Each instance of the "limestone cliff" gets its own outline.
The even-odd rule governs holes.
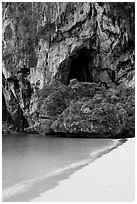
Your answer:
[[[124,2],[118,3],[76,2],[44,2],[46,3],[38,2],[6,2],[2,4],[3,29],[2,33],[3,59],[3,65],[2,69],[3,79],[3,84],[2,88],[3,94],[3,106],[7,117],[4,117],[4,120],[10,120],[21,130],[29,126],[34,126],[35,120],[40,118],[40,113],[37,113],[38,107],[38,101],[41,96],[41,90],[48,85],[55,84],[60,84],[69,85],[71,79],[75,78],[80,82],[85,82],[96,83],[100,86],[104,86],[108,89],[114,89],[121,84],[127,87],[134,87],[135,57],[135,30],[134,32],[135,24],[135,7],[134,3]],[[43,119],[44,128],[52,124],[52,116]]]

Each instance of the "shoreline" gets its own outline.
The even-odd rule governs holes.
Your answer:
[[[31,200],[31,202],[133,202],[135,198],[135,191],[134,187],[135,179],[135,162],[134,158],[135,156],[134,152],[135,144],[135,139],[134,138],[130,139],[127,139],[127,141],[116,146],[112,148],[113,151],[106,152],[93,162],[85,166],[71,174],[67,179],[59,181],[59,184],[53,189],[47,191],[41,194],[37,197]]]
[[[115,136],[110,134],[106,135],[102,135],[85,132],[73,133],[68,133],[58,132],[42,134],[36,132],[30,131],[30,132],[25,131],[19,132],[14,131],[8,132],[4,132],[2,129],[2,136],[6,136],[7,134],[14,135],[23,135],[30,134],[30,135],[32,134],[40,136],[41,135],[47,137],[65,138],[80,138],[91,139],[89,138],[94,139],[110,139],[125,140],[127,139],[127,135],[126,134],[116,135]],[[128,135],[128,138],[135,138],[135,134],[134,136],[132,135]]]
[[[59,185],[60,181],[64,180],[68,178],[74,173],[78,171],[91,163],[93,163],[99,158],[121,145],[127,140],[125,139],[113,139],[112,142],[113,143],[109,146],[89,154],[89,158],[83,160],[75,163],[73,163],[61,169],[58,169],[52,172],[47,175],[45,175],[40,178],[36,178],[21,182],[21,183],[15,185],[10,188],[6,189],[3,193],[3,201],[19,201],[17,202],[26,201],[30,201],[30,200],[35,198],[39,195],[50,190],[55,188]],[[35,189],[40,189],[36,191]],[[24,199],[25,196],[25,201]]]

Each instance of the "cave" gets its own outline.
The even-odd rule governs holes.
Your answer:
[[[69,68],[69,72],[67,82],[67,86],[70,82],[70,80],[75,78],[76,79],[80,82],[93,82],[92,75],[92,65],[91,52],[90,50],[86,48],[83,48],[78,51],[77,52],[77,53],[72,56],[70,61]]]

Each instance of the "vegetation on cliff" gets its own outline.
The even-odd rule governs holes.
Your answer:
[[[3,129],[10,127],[18,131],[29,130],[44,134],[60,132],[65,133],[87,133],[101,135],[109,135],[121,137],[121,135],[134,136],[135,110],[134,98],[135,76],[135,2],[3,2],[2,7],[2,13],[3,21],[2,30],[2,46],[3,56],[2,71],[3,83],[2,87],[3,97]]]
[[[76,80],[72,80],[69,86],[61,85],[61,83],[58,87],[54,85],[50,85],[45,87],[40,91],[43,96],[39,102],[39,109],[37,109],[39,117],[39,122],[37,121],[34,126],[35,132],[48,133],[91,133],[92,137],[96,135],[100,137],[121,137],[134,136],[134,132],[135,128],[134,123],[134,110],[135,106],[134,101],[134,89],[120,86],[115,89],[107,89],[103,87],[99,87],[99,85],[94,83],[80,82]],[[51,89],[52,86],[52,91],[47,94],[47,90]]]

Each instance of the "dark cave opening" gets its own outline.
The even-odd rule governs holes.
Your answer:
[[[70,65],[70,71],[68,76],[67,85],[70,83],[70,80],[75,78],[80,82],[91,82],[93,81],[92,76],[92,63],[90,54],[90,50],[86,48],[82,48],[81,50],[77,51],[77,53],[71,58]]]

